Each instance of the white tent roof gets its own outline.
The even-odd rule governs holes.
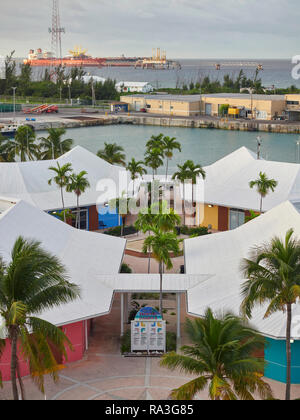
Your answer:
[[[127,174],[125,169],[110,164],[80,146],[76,147],[56,160],[46,161],[37,161],[6,163],[0,163],[0,195],[4,197],[13,197],[17,199],[21,199],[45,211],[56,210],[62,208],[61,198],[59,189],[54,182],[50,187],[47,181],[53,177],[54,173],[48,169],[51,166],[57,167],[57,162],[61,165],[71,163],[74,172],[78,173],[84,170],[88,173],[87,177],[91,186],[80,198],[80,206],[95,205],[100,194],[96,189],[97,184],[99,180],[110,179],[119,185],[119,173]],[[75,194],[64,192],[65,203],[66,207],[76,207],[76,199]],[[112,190],[109,199],[115,198],[116,194]]]
[[[63,325],[101,315],[109,311],[114,289],[100,281],[97,276],[117,274],[120,268],[126,244],[126,240],[100,234],[77,230],[23,201],[19,201],[7,211],[0,215],[0,254],[6,262],[10,261],[10,255],[14,242],[19,236],[40,241],[43,248],[60,258],[61,262],[66,266],[70,281],[81,287],[82,297],[74,302],[41,314],[41,317],[57,325]]]
[[[269,242],[275,235],[284,238],[286,233],[290,228],[294,228],[295,234],[300,238],[300,215],[294,205],[289,202],[285,202],[265,214],[235,230],[193,239],[185,240],[185,247],[186,270],[187,274],[207,273],[215,276],[203,282],[192,291],[188,291],[188,309],[189,313],[202,316],[208,306],[217,311],[232,311],[238,315],[241,302],[241,286],[244,281],[240,272],[240,264],[242,259],[248,257],[250,249],[254,246]],[[255,309],[252,320],[255,327],[266,336],[281,338],[285,338],[286,316],[281,313],[274,314],[269,319],[263,319],[267,307],[260,307]],[[300,304],[293,308],[293,318],[299,325],[300,313]],[[293,330],[294,339],[300,339],[300,327]]]
[[[206,172],[206,179],[204,183],[204,199],[205,203],[235,208],[259,210],[260,204],[260,198],[256,189],[250,189],[249,185],[250,181],[255,180],[259,177],[259,172],[265,172],[268,177],[278,181],[278,185],[274,193],[270,192],[263,201],[263,210],[266,211],[287,200],[294,201],[300,201],[300,165],[291,163],[279,162],[263,160],[257,160],[256,154],[244,147],[242,147],[229,155],[209,166],[204,168]],[[195,187],[195,196],[196,200],[202,202],[203,199],[200,194],[200,188]],[[190,198],[191,190],[186,192],[187,199]]]

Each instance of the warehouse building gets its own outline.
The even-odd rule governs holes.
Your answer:
[[[153,95],[136,95],[122,96],[121,101],[129,104],[131,111],[136,111],[138,112],[142,110],[150,114],[156,114],[174,116],[183,116],[187,117],[192,116],[200,116],[200,95],[162,95],[157,94]]]
[[[267,95],[233,94],[221,93],[223,94],[214,94],[202,95],[201,112],[206,115],[215,116],[222,116],[222,110],[227,107],[228,116],[235,118],[250,118],[262,120],[270,120],[282,116],[286,106],[284,95]]]
[[[150,114],[168,115],[171,116],[195,117],[203,115],[215,117],[241,118],[261,120],[287,119],[294,120],[300,120],[300,95],[260,95],[223,93],[219,94],[191,95],[165,95],[161,94],[143,95],[136,95],[122,96],[121,101],[127,103],[132,111],[144,111]]]

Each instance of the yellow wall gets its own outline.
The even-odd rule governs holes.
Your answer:
[[[255,109],[255,107],[257,111],[262,111],[267,113],[267,119],[271,120],[275,113],[282,114],[283,110],[284,112],[286,102],[283,97],[282,101],[262,100],[255,100],[254,98],[251,105],[251,98],[239,98],[233,97],[227,96],[229,97],[203,97],[202,104],[202,112],[205,113],[205,104],[212,104],[212,116],[218,116],[219,109],[219,105],[227,104],[233,107],[244,107],[248,109]]]
[[[179,116],[188,116],[193,115],[195,116],[200,114],[200,102],[196,100],[192,102],[176,100],[177,101],[155,98],[146,99],[144,98],[136,98],[128,96],[122,96],[121,101],[130,104],[130,110],[134,111],[137,103],[139,104],[141,108],[145,108],[147,109],[147,113],[152,114],[172,115]],[[148,109],[147,105],[152,106]]]
[[[218,230],[218,206],[209,207],[209,205],[205,204],[199,204],[198,202],[197,206],[196,217],[197,225],[202,226],[208,227],[208,225],[211,225],[213,230]]]

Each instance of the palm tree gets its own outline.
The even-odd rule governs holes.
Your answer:
[[[163,281],[163,277],[164,265],[170,271],[173,267],[172,260],[170,254],[172,253],[176,256],[178,256],[180,252],[180,248],[179,246],[180,240],[178,240],[177,235],[173,232],[163,232],[157,227],[149,226],[149,230],[154,234],[147,237],[144,242],[143,248],[143,252],[146,254],[150,248],[152,251],[155,258],[159,264],[160,284],[160,312],[163,316],[163,287],[162,289]]]
[[[160,203],[154,203],[151,207],[152,212],[155,214],[154,225],[158,227],[162,232],[172,232],[176,233],[176,226],[179,226],[181,222],[180,216],[176,213],[174,209],[168,207],[167,201],[164,201]]]
[[[139,212],[137,219],[135,223],[135,227],[138,231],[142,231],[144,233],[148,232],[149,236],[151,231],[150,228],[155,226],[155,219],[156,215],[152,214],[151,209],[150,207]],[[149,247],[147,251],[148,255],[148,273],[150,273],[151,269],[151,247]]]
[[[269,303],[265,315],[265,319],[276,312],[281,311],[287,314],[286,339],[287,375],[286,400],[290,400],[291,376],[291,335],[292,313],[292,305],[297,303],[300,296],[300,241],[292,237],[294,232],[291,228],[287,233],[284,241],[277,237],[273,238],[270,243],[259,246],[253,249],[251,258],[243,260],[242,271],[244,275],[248,280],[242,285],[242,291],[243,301],[241,307],[242,313],[251,319],[253,307],[257,304]]]
[[[24,162],[28,159],[33,160],[39,158],[40,154],[39,146],[36,143],[36,136],[34,131],[32,127],[25,125],[18,128],[15,134],[15,139],[6,139],[1,141],[1,155],[7,157],[9,161],[13,161],[15,156],[19,156],[21,161]]]
[[[164,136],[162,133],[156,136],[154,135],[152,135],[150,139],[146,144],[147,151],[148,150],[149,150],[157,148],[163,150],[164,146],[163,140]]]
[[[4,136],[0,134],[0,162],[14,162],[15,160],[15,147],[12,147],[11,140]]]
[[[40,142],[40,147],[42,151],[42,159],[45,160],[57,159],[57,158],[70,151],[74,143],[72,139],[66,139],[62,140],[62,136],[66,135],[66,129],[62,128],[50,128],[46,131],[48,132],[48,137],[43,137],[39,138]]]
[[[104,149],[98,151],[97,156],[102,159],[113,165],[119,165],[126,166],[126,162],[125,161],[126,157],[123,147],[119,146],[115,143],[111,144],[105,143],[104,145]]]
[[[48,184],[51,185],[53,181],[60,188],[61,194],[62,206],[62,210],[65,210],[65,206],[63,193],[63,189],[69,184],[70,180],[70,176],[72,172],[72,167],[71,163],[68,163],[62,166],[61,167],[57,161],[57,167],[51,167],[48,169],[54,172],[54,174],[55,174],[53,178],[49,179]]]
[[[197,178],[201,176],[204,181],[206,178],[206,173],[204,169],[203,169],[201,165],[195,165],[193,161],[189,160],[185,162],[184,166],[187,168],[189,177],[188,179],[191,180],[192,184],[192,204],[194,207],[194,185],[196,184],[197,180]]]
[[[143,174],[146,174],[147,172],[143,165],[145,164],[141,161],[136,161],[133,157],[132,159],[128,164],[126,169],[130,172],[131,176],[131,180],[133,181],[133,195],[134,197],[135,187],[135,181],[138,177],[138,175],[143,176]]]
[[[181,152],[181,144],[178,142],[177,142],[175,137],[171,138],[169,136],[165,136],[163,139],[163,146],[164,152],[166,159],[166,180],[168,176],[168,170],[169,162],[173,157],[173,151],[175,150],[179,150],[177,151]]]
[[[120,215],[122,220],[121,231],[121,235],[123,238],[124,234],[124,229],[126,222],[126,218],[128,214],[129,210],[130,199],[126,197],[126,196],[125,192],[123,192],[121,197],[119,197],[110,201],[109,204],[110,209],[116,211],[116,213]]]
[[[209,398],[213,400],[254,400],[253,394],[257,391],[263,399],[272,398],[272,392],[270,386],[261,379],[264,369],[264,360],[253,356],[254,352],[264,348],[264,338],[239,318],[229,313],[219,317],[215,317],[211,309],[207,309],[204,318],[192,320],[187,320],[186,325],[187,332],[193,345],[181,347],[182,355],[174,352],[164,355],[160,364],[174,370],[178,368],[188,374],[197,375],[197,377],[179,388],[173,390],[171,395],[174,400],[191,400],[208,386]]]
[[[249,185],[252,190],[255,187],[257,187],[257,192],[259,193],[260,197],[260,213],[264,212],[263,211],[263,198],[264,198],[268,195],[270,191],[274,192],[276,187],[277,187],[278,183],[276,180],[272,179],[268,179],[266,173],[259,172],[259,178],[254,181],[250,181]]]
[[[41,244],[35,241],[28,241],[20,236],[14,244],[11,255],[11,260],[7,265],[1,260],[0,269],[0,315],[4,319],[8,338],[11,343],[11,377],[14,400],[19,400],[17,378],[19,383],[22,399],[25,399],[24,389],[19,370],[18,355],[18,345],[23,358],[28,362],[31,377],[44,394],[44,383],[43,376],[45,372],[50,373],[55,381],[57,380],[58,363],[55,358],[54,349],[66,358],[66,345],[71,348],[71,344],[61,329],[39,318],[34,315],[50,309],[75,300],[80,294],[77,286],[68,282],[65,268],[58,259],[42,249]],[[3,339],[0,348],[4,348]]]
[[[87,178],[86,177],[87,173],[86,171],[82,171],[78,174],[74,174],[74,172],[70,177],[69,183],[68,184],[66,188],[67,192],[75,192],[77,200],[77,205],[76,224],[76,228],[79,229],[80,227],[80,212],[79,199],[81,195],[81,194],[85,192],[87,188],[90,188],[90,184]]]
[[[160,148],[154,148],[150,150],[148,150],[145,154],[145,164],[152,169],[153,173],[153,180],[154,180],[157,173],[158,168],[163,165],[163,161],[164,153],[162,149]]]
[[[183,186],[183,209],[184,225],[185,227],[186,223],[185,200],[185,183],[189,178],[189,173],[187,168],[186,165],[178,165],[178,171],[174,173],[173,177],[172,178],[173,180],[177,180],[181,182]]]

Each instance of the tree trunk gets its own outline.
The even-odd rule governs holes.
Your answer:
[[[17,334],[16,330],[12,326],[11,331],[11,379],[12,385],[13,397],[15,401],[19,400],[18,390],[17,383],[17,376],[16,378],[17,372]]]
[[[288,303],[287,308],[287,318],[286,339],[286,350],[287,364],[286,385],[286,400],[290,400],[291,398],[291,333],[292,313],[292,305]]]
[[[263,198],[261,195],[260,206],[260,212],[262,215],[263,203]]]
[[[76,228],[79,229],[80,229],[80,212],[79,201],[79,197],[77,194],[77,208],[76,223]]]
[[[184,222],[184,226],[186,226],[186,219],[185,204],[185,183],[183,183],[183,210]]]
[[[63,187],[59,188],[61,189],[61,201],[62,199],[63,212],[65,209],[65,207],[63,195]],[[66,224],[66,216],[64,212],[64,221]]]
[[[21,400],[24,401],[25,401],[26,397],[25,399],[25,391],[24,386],[21,375],[19,363],[18,357],[17,359],[17,375],[20,388],[21,396]]]
[[[148,274],[150,274],[151,268],[151,247],[149,247],[148,258]],[[151,233],[149,232],[151,231],[148,231],[148,235],[149,237]]]
[[[159,263],[160,280],[160,303],[159,305],[160,309],[160,313],[163,318],[163,292],[162,285],[163,279],[162,262]]]
[[[169,163],[169,159],[167,158],[166,174],[166,180],[167,182],[168,174],[168,169]]]

